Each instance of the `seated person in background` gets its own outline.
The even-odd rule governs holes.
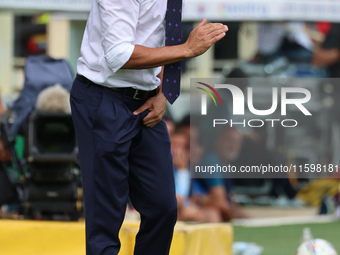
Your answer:
[[[70,102],[70,96],[68,91],[59,84],[55,84],[55,85],[48,87],[44,89],[38,94],[36,103],[35,108],[40,111],[46,112],[57,113],[66,113],[70,114],[71,113]]]
[[[240,218],[246,217],[245,215],[237,204],[233,202],[226,188],[226,187],[231,188],[231,182],[229,179],[217,178],[204,178],[200,179],[192,179],[192,199],[193,203],[197,204],[203,207],[211,207],[218,210],[219,214],[223,221],[229,221],[235,217]],[[191,149],[191,159],[190,161],[192,165],[201,165],[200,163],[204,148],[200,145],[199,141],[199,129],[195,126],[190,124],[190,117],[186,115],[180,123],[178,129],[187,135],[188,139],[187,146],[188,150]],[[217,163],[215,159],[211,159],[214,166]],[[208,160],[211,155],[207,155],[204,160]],[[205,165],[209,165],[208,161]],[[226,181],[228,184],[224,185]],[[212,154],[216,154],[213,151]],[[199,157],[196,155],[200,155]]]
[[[205,189],[209,197],[209,204],[214,207],[219,209],[224,221],[229,221],[235,218],[245,218],[247,217],[240,206],[234,201],[232,194],[232,179],[221,176],[216,178],[210,178],[196,179],[197,186]],[[237,158],[241,149],[242,140],[243,138],[241,133],[236,128],[227,127],[222,129],[217,137],[215,145],[215,150],[209,153],[203,158],[202,163],[203,166],[217,165],[224,166],[228,166],[233,160]]]
[[[188,168],[189,166],[190,154],[187,148],[187,136],[183,133],[178,131],[174,131],[170,137],[172,146],[172,150],[174,167],[175,182],[177,202],[178,206],[178,220],[185,221],[193,221],[216,222],[221,222],[222,220],[217,210],[209,206],[200,206],[192,202],[189,197],[191,185],[190,172]],[[198,149],[196,152],[202,154]],[[200,158],[200,155],[196,155],[198,156],[194,158]]]

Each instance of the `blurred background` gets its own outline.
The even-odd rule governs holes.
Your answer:
[[[311,90],[313,101],[308,109],[312,111],[314,117],[308,121],[301,119],[301,125],[297,128],[288,129],[227,130],[225,143],[232,143],[235,147],[224,149],[235,156],[227,159],[228,163],[237,166],[246,164],[255,165],[264,162],[275,164],[309,164],[338,165],[340,158],[340,127],[339,123],[340,69],[340,1],[336,0],[209,0],[186,0],[183,11],[183,40],[187,37],[192,29],[205,17],[211,22],[222,22],[230,27],[226,36],[203,55],[183,62],[182,74],[181,95],[174,105],[167,107],[166,118],[173,147],[177,195],[179,203],[179,219],[185,221],[234,222],[236,241],[255,242],[264,249],[262,254],[289,254],[297,247],[306,228],[311,228],[315,235],[337,243],[336,234],[340,234],[338,220],[340,215],[338,175],[328,179],[309,178],[305,179],[291,174],[275,180],[223,180],[219,183],[190,180],[189,163],[202,161],[205,148],[202,139],[202,128],[190,126],[190,100],[198,100],[190,94],[190,78],[214,78],[222,82],[229,78],[302,78],[297,86]],[[3,154],[0,181],[0,218],[64,220],[80,220],[83,215],[81,180],[76,143],[70,114],[67,109],[52,110],[39,108],[36,102],[41,90],[59,83],[65,91],[69,91],[76,72],[76,64],[91,0],[0,0],[0,89],[3,109],[2,113],[1,134]],[[268,109],[271,104],[271,89],[279,85],[271,83],[251,83],[257,98],[253,104],[262,109]],[[296,112],[290,111],[288,118],[300,119]],[[137,218],[132,206],[128,211],[133,219]],[[277,242],[273,247],[273,241],[286,238],[288,243]],[[273,227],[280,224],[289,225],[279,230]],[[190,142],[195,151],[190,154]],[[224,188],[215,190],[214,185]],[[280,247],[281,253],[277,252],[276,247]],[[331,227],[334,234],[328,234]],[[263,236],[256,234],[262,230]],[[324,216],[320,222],[319,214]]]

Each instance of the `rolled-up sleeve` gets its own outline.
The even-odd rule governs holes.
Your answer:
[[[138,23],[139,11],[139,0],[97,0],[99,4],[100,17],[101,23],[101,41],[108,67],[114,72],[118,70],[128,61],[131,56],[135,46],[133,44],[136,34],[136,28]]]

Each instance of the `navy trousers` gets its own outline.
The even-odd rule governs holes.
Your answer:
[[[144,126],[141,121],[148,111],[142,113],[136,117],[131,113],[140,107],[145,101],[137,100],[115,91],[90,85],[75,79],[71,92],[71,109],[78,142],[83,183],[86,227],[86,255],[114,255],[119,253],[120,243],[118,236],[119,230],[123,221],[128,201],[130,199],[134,207],[141,215],[141,222],[139,231],[137,235],[134,255],[165,255],[169,253],[174,227],[177,217],[177,205],[175,193],[172,158],[170,148],[170,141],[164,120],[151,128]]]

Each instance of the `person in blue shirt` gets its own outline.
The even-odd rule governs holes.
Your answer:
[[[206,178],[195,179],[194,190],[195,193],[207,193],[209,197],[209,203],[214,207],[219,209],[224,221],[229,221],[235,218],[243,218],[247,217],[240,206],[235,202],[232,195],[233,193],[233,183],[232,179],[224,174],[215,173],[212,177],[208,172]],[[238,157],[242,147],[243,136],[236,128],[226,127],[221,130],[218,135],[214,146],[214,150],[206,153],[200,165],[205,166],[215,166],[216,164],[220,166],[227,166]]]

